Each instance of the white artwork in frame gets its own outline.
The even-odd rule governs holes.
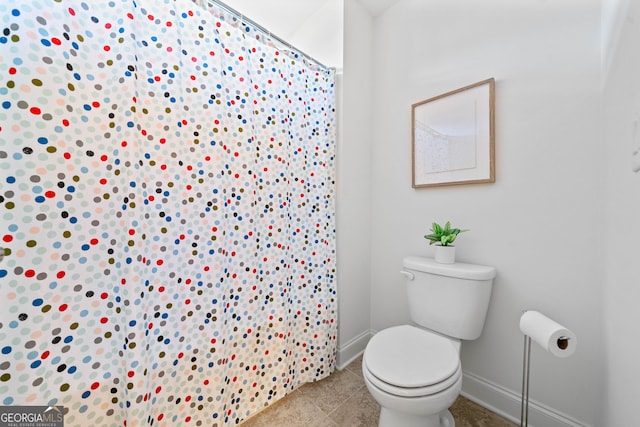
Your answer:
[[[495,82],[492,78],[417,103],[412,105],[412,184],[414,188],[475,183],[495,182],[494,149],[494,102]]]

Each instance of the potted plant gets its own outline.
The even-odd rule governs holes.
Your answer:
[[[429,240],[430,245],[436,244],[435,261],[441,263],[455,263],[455,248],[452,244],[456,239],[459,234],[468,230],[464,230],[457,228],[452,228],[449,220],[444,227],[434,222],[431,229],[432,233],[424,236],[425,239]]]

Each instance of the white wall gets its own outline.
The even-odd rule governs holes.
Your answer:
[[[284,40],[289,44],[327,66],[341,69],[343,58],[343,0],[300,0],[296,1],[286,0],[222,0],[223,3],[252,20],[276,36]]]
[[[287,39],[296,47],[309,54],[317,60],[328,66],[340,69],[343,63],[343,34],[344,30],[343,19],[343,0],[325,0],[317,10],[304,21],[298,22],[299,26]],[[287,7],[293,2],[288,2]]]
[[[338,154],[337,209],[339,316],[339,348],[338,365],[343,366],[364,349],[370,335],[370,259],[372,236],[371,209],[371,141],[373,137],[372,121],[373,79],[372,67],[373,53],[372,45],[373,33],[372,18],[357,1],[347,0],[344,5],[345,21],[349,19],[349,25],[345,25],[344,74],[341,78],[343,99],[340,111],[342,120]]]
[[[638,385],[640,383],[638,327],[640,323],[640,311],[637,306],[640,299],[640,269],[638,243],[640,239],[640,173],[632,173],[632,149],[640,149],[640,54],[640,4],[636,1],[609,1],[617,6],[612,15],[619,17],[613,20],[618,24],[605,39],[612,41],[606,44],[608,50],[603,56],[610,59],[605,63],[604,106],[604,136],[606,183],[606,200],[605,246],[607,251],[604,295],[604,345],[606,349],[606,382],[603,395],[603,410],[598,426],[623,426],[637,424]],[[636,158],[636,164],[640,164],[640,152]],[[634,141],[634,121],[637,127]]]
[[[498,273],[485,330],[479,341],[463,343],[462,357],[467,393],[508,414],[519,416],[519,396],[521,384],[522,337],[517,324],[524,309],[537,309],[574,330],[580,339],[577,353],[571,359],[557,359],[535,347],[532,354],[531,400],[561,413],[554,418],[592,424],[597,401],[601,356],[601,287],[603,276],[600,233],[603,216],[601,182],[603,167],[600,156],[600,0],[537,1],[490,0],[402,0],[375,19],[374,42],[372,197],[371,327],[375,330],[409,321],[402,277],[397,273],[405,255],[433,255],[422,236],[428,232],[431,222],[451,220],[456,226],[472,229],[457,241],[459,260],[496,266]],[[410,104],[491,77],[496,79],[496,139],[497,183],[414,190],[411,186]],[[346,15],[345,28],[353,25]]]

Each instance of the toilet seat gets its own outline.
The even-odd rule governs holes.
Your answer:
[[[426,396],[443,391],[455,384],[461,376],[461,367],[459,353],[453,341],[444,337],[410,325],[404,325],[386,329],[374,335],[367,346],[363,359],[363,365],[369,374],[368,378],[370,382],[380,389],[394,395],[409,397]]]

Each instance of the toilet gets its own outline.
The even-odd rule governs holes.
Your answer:
[[[458,397],[462,383],[462,369],[460,359],[461,340],[473,340],[479,337],[483,329],[496,270],[492,267],[462,263],[442,264],[425,257],[408,257],[403,260],[401,275],[405,276],[410,318],[415,324],[390,327],[375,334],[367,344],[363,357],[362,367],[365,383],[371,395],[381,406],[379,427],[455,427],[455,422],[448,409]]]

